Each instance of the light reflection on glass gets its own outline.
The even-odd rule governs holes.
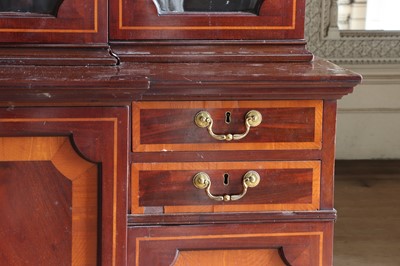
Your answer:
[[[153,0],[153,1],[157,7],[159,14],[174,13],[199,12],[205,12],[209,13],[216,12],[245,12],[249,13],[258,14],[259,9],[263,1],[264,0]]]

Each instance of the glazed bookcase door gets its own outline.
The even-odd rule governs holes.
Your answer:
[[[304,0],[271,0],[257,1],[253,6],[249,3],[244,6],[231,6],[229,1],[215,1],[198,1],[160,0],[156,1],[140,0],[127,1],[123,0],[116,0],[110,2],[110,35],[112,40],[135,40],[200,39],[212,40],[247,39],[257,40],[262,39],[303,39],[304,31]],[[253,1],[240,1],[244,2],[255,2]]]
[[[86,44],[107,43],[107,0],[90,0],[86,1],[74,0],[46,0],[18,1],[2,0],[0,3],[0,43],[54,43],[77,44]]]
[[[1,261],[7,265],[124,265],[125,259],[124,251],[125,239],[116,235],[126,235],[126,206],[120,190],[117,185],[126,185],[126,172],[122,170],[127,160],[122,143],[127,138],[120,130],[120,125],[126,127],[127,115],[125,108],[78,108],[73,110],[66,108],[39,108],[34,111],[28,108],[10,110],[0,109],[0,208],[2,215],[0,222],[0,247]]]
[[[0,3],[0,12],[23,12],[37,14],[41,14],[45,15],[46,14],[56,16],[59,8],[63,1],[64,0],[50,1],[46,0],[26,1],[20,1],[2,0]]]

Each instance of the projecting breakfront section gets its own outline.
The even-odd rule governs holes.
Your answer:
[[[130,185],[130,214],[128,220],[128,263],[132,265],[229,265],[331,265],[332,232],[335,211],[325,203],[332,203],[331,186],[332,173],[326,163],[333,158],[331,152],[324,153],[323,149],[333,144],[334,129],[322,126],[335,116],[331,107],[332,103],[325,104],[323,100],[266,100],[262,101],[203,101],[133,102],[132,107],[132,159]]]
[[[4,214],[0,221],[0,248],[2,260],[12,265],[52,264],[63,265],[187,265],[290,265],[332,265],[333,224],[337,216],[333,206],[333,175],[336,111],[336,100],[350,92],[359,80],[358,76],[318,59],[310,63],[266,63],[260,64],[214,63],[123,63],[119,66],[1,66],[0,71],[0,208]]]
[[[133,162],[131,188],[132,200],[131,209],[133,213],[159,212],[164,213],[197,212],[227,212],[279,210],[319,210],[320,192],[320,179],[321,161],[303,158],[298,161],[285,159],[270,161],[266,156],[264,160],[249,161],[233,156],[237,154],[256,151],[303,150],[320,150],[322,146],[322,127],[323,105],[322,101],[314,101],[247,101],[143,102],[133,103],[132,148],[134,152],[156,152],[177,154],[177,161],[162,162],[146,161],[142,163]],[[194,153],[201,157],[196,161],[186,161],[181,152]],[[201,158],[203,151],[214,156],[212,160]],[[222,201],[228,202],[222,206],[213,203]]]

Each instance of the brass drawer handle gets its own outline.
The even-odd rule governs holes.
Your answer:
[[[217,196],[213,195],[210,191],[211,185],[211,180],[207,173],[201,172],[197,173],[193,178],[193,183],[196,188],[201,189],[205,189],[207,196],[211,199],[218,201],[235,201],[240,199],[245,196],[249,187],[255,187],[259,184],[260,180],[260,175],[255,171],[248,171],[243,177],[243,190],[240,194],[236,195],[229,195]]]
[[[248,111],[245,117],[245,122],[246,130],[244,133],[240,134],[236,134],[218,135],[214,133],[212,129],[213,123],[213,119],[212,119],[210,114],[206,111],[201,111],[196,114],[195,119],[195,123],[198,127],[202,128],[206,127],[209,133],[214,139],[221,140],[231,141],[232,140],[239,140],[245,137],[249,132],[251,127],[255,127],[259,125],[262,121],[262,117],[261,113],[255,110]]]

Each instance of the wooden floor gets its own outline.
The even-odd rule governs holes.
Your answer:
[[[400,160],[395,161],[336,161],[335,206],[338,212],[338,218],[335,228],[334,259],[334,266],[400,266]]]

